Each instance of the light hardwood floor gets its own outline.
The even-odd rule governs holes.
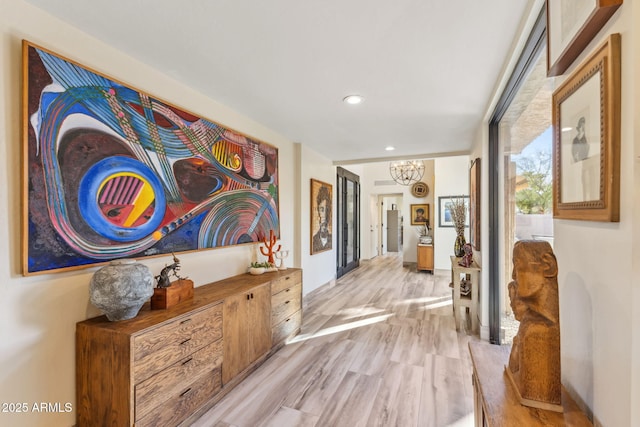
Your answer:
[[[410,427],[473,426],[473,401],[468,341],[478,339],[462,330],[469,327],[470,320],[456,333],[451,303],[450,272],[440,272],[433,275],[402,266],[401,257],[391,254],[377,257],[337,281],[336,286],[321,288],[305,298],[302,333],[268,360],[197,421],[192,425],[202,427],[312,426],[321,427],[389,426]]]

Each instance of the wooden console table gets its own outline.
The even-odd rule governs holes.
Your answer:
[[[478,317],[477,313],[479,288],[479,276],[480,268],[475,261],[468,267],[459,266],[458,262],[462,259],[451,255],[452,283],[453,290],[452,299],[456,329],[460,330],[460,307],[465,307],[469,309],[471,317],[472,327],[472,331],[476,332],[478,325]],[[460,291],[461,280],[463,276],[469,279],[471,283],[471,291],[469,295],[462,295]]]
[[[483,342],[469,342],[469,348],[473,365],[473,375],[475,427],[548,426],[573,426],[580,427],[593,425],[564,388],[562,392],[562,413],[525,406],[520,404],[516,393],[504,370],[508,363],[511,347],[494,345]]]

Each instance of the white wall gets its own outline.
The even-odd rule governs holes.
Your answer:
[[[632,275],[631,290],[628,301],[631,306],[631,321],[629,325],[631,338],[631,371],[630,375],[631,385],[630,401],[635,403],[631,403],[631,425],[640,425],[640,406],[636,403],[640,401],[640,279],[640,246],[637,242],[640,242],[640,205],[640,169],[638,160],[640,156],[640,122],[637,118],[640,111],[640,83],[638,79],[640,72],[640,31],[634,28],[631,32],[632,55],[627,61],[632,63],[633,76],[630,82],[628,76],[624,83],[630,86],[628,92],[633,97],[632,108],[634,120],[632,129],[633,139],[633,183],[632,190],[633,204],[631,217],[633,224],[632,236],[633,242],[631,250]],[[631,17],[631,21],[635,23],[640,22],[640,5],[636,2],[632,5],[625,5],[625,9],[631,7],[632,12],[623,10],[622,13],[628,13]]]
[[[436,269],[451,270],[451,265],[450,256],[453,255],[453,250],[456,237],[455,229],[451,227],[439,227],[439,211],[439,197],[458,195],[469,195],[469,169],[470,167],[469,156],[458,156],[456,157],[439,158],[435,159],[435,175],[436,179],[435,188],[435,202],[434,207],[435,213],[433,225],[434,225],[434,265]],[[469,229],[465,228],[465,239],[469,242]]]
[[[301,222],[300,243],[303,273],[303,294],[305,295],[321,286],[330,282],[336,277],[336,257],[337,245],[336,210],[337,206],[336,169],[329,159],[304,146],[299,146],[301,153],[300,162],[301,166],[300,193],[300,213],[299,217]],[[311,178],[325,182],[333,186],[332,221],[332,249],[312,255],[310,255],[311,239],[311,226],[310,222],[311,214],[310,210],[311,204],[310,182]]]
[[[636,168],[634,142],[638,137],[634,132],[634,123],[638,118],[637,102],[634,98],[633,87],[638,78],[640,69],[632,67],[640,45],[634,41],[632,22],[632,2],[625,2],[590,45],[565,74],[569,75],[610,33],[620,32],[622,36],[622,88],[620,157],[621,195],[619,223],[554,220],[554,250],[559,264],[559,275],[562,369],[563,384],[591,409],[595,420],[605,426],[628,426],[640,424],[640,419],[631,420],[632,402],[635,407],[639,400],[631,401],[632,366],[638,369],[638,353],[632,358],[633,330],[633,291],[638,285],[638,276],[634,276],[632,255],[639,245],[632,240],[634,228],[634,177]]]
[[[100,313],[89,304],[88,285],[95,268],[72,272],[21,277],[20,209],[21,203],[21,39],[26,39],[182,108],[279,147],[280,210],[282,246],[293,249],[298,240],[295,235],[294,200],[294,151],[292,143],[274,132],[190,89],[187,82],[176,82],[158,71],[88,36],[21,0],[0,0],[0,217],[0,257],[3,261],[0,276],[0,402],[24,402],[30,405],[40,402],[70,402],[75,406],[75,323]],[[198,285],[244,272],[248,264],[257,254],[257,244],[238,247],[204,251],[180,255],[182,271]],[[0,425],[30,426],[74,425],[76,411],[69,413],[0,414]],[[154,272],[158,272],[170,258],[142,259]],[[292,256],[286,263],[291,266],[296,257]]]

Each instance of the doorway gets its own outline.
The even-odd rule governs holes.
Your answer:
[[[402,210],[403,202],[403,195],[401,194],[381,194],[377,195],[377,214],[375,219],[379,232],[377,253],[383,255],[389,252],[402,252],[403,236],[403,214]]]
[[[337,230],[338,234],[337,239],[337,276],[338,278],[350,271],[359,266],[360,254],[360,189],[359,176],[341,167],[337,167]]]

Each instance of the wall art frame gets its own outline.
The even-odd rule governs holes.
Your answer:
[[[618,222],[620,198],[620,122],[621,88],[620,61],[621,34],[611,34],[552,94],[553,150],[553,217],[559,219]]]
[[[622,4],[624,0],[578,0],[574,1],[558,0],[547,0],[545,5],[547,18],[547,75],[551,77],[563,74],[571,65],[615,12]]]
[[[310,254],[312,255],[332,249],[332,237],[333,239],[332,228],[333,190],[331,184],[311,178],[310,183]]]
[[[481,234],[481,158],[476,158],[471,164],[469,172],[470,193],[469,208],[469,212],[470,242],[475,250],[480,250],[480,246],[481,242],[480,238]]]
[[[453,228],[454,224],[452,218],[450,205],[453,199],[457,199],[462,198],[465,200],[466,211],[465,220],[465,227],[469,227],[469,196],[465,195],[452,195],[448,196],[440,196],[438,199],[439,216],[438,217],[438,227],[448,228],[447,227]]]
[[[23,271],[25,275],[71,270],[100,265],[117,258],[138,258],[258,242],[272,230],[280,236],[279,208],[278,151],[276,147],[196,115],[24,40],[23,45],[23,211],[22,215]]]
[[[430,214],[430,209],[429,204],[410,204],[410,212],[411,218],[410,225],[426,225],[430,228],[430,220],[429,222]]]

